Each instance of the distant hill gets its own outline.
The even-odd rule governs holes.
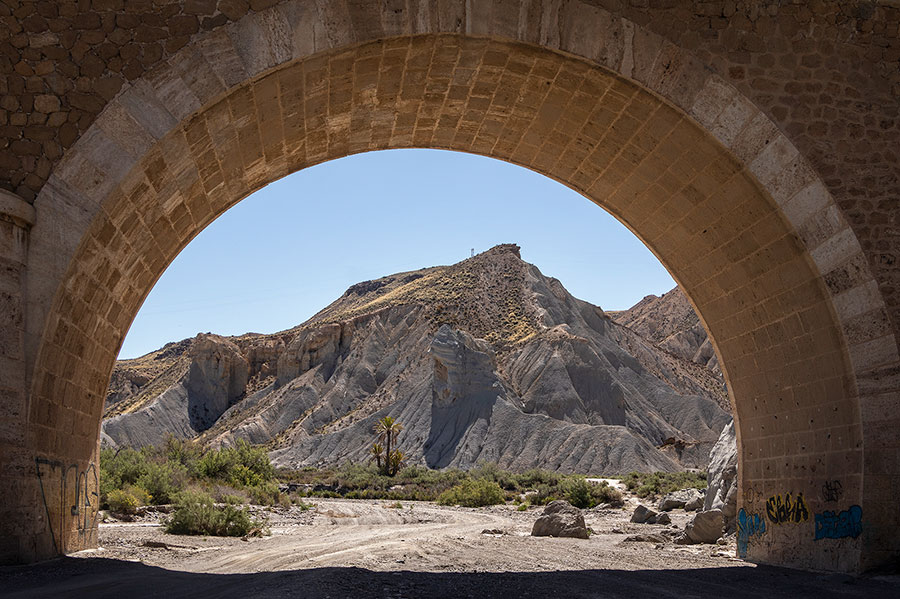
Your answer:
[[[682,327],[658,341],[650,332],[649,315],[628,310],[616,316],[631,320],[635,330],[617,323],[598,307],[572,297],[559,282],[521,260],[518,246],[502,245],[457,264],[401,273],[353,285],[337,300],[300,326],[276,334],[227,337],[205,334],[166,346],[141,358],[118,362],[110,384],[102,433],[104,444],[137,446],[160,443],[168,433],[218,447],[243,439],[267,446],[276,465],[295,467],[367,460],[375,420],[390,414],[405,425],[398,444],[411,462],[437,468],[451,466],[467,468],[486,460],[516,471],[537,466],[565,472],[611,473],[705,467],[709,450],[730,418],[721,381],[706,365],[659,347]]]
[[[721,378],[721,372],[717,356],[703,326],[689,301],[680,288],[676,287],[660,297],[653,295],[647,296],[628,310],[608,313],[616,322],[633,330],[659,347],[679,357],[704,366]]]

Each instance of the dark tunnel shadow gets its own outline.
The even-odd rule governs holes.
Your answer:
[[[49,597],[98,599],[197,598],[244,599],[294,597],[310,598],[457,598],[462,597],[485,598],[555,597],[588,598],[599,597],[660,598],[803,597],[900,597],[900,586],[897,581],[805,572],[767,566],[678,570],[592,570],[549,572],[378,572],[354,567],[340,568],[334,567],[246,574],[211,574],[178,572],[134,562],[102,558],[61,558],[41,564],[0,569],[0,595],[9,599]]]

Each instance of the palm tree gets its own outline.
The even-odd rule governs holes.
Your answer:
[[[389,474],[391,476],[395,475],[399,470],[405,463],[406,455],[399,450],[394,450],[390,455],[388,460],[390,469]]]
[[[370,453],[376,461],[378,470],[382,470],[382,456],[384,448],[381,444],[377,443],[373,443],[370,449]]]
[[[384,473],[389,476],[391,475],[391,468],[390,461],[392,444],[396,439],[403,427],[400,423],[390,416],[385,416],[376,422],[374,429],[378,436],[378,441],[384,441],[386,452],[385,454],[386,458],[384,466]]]

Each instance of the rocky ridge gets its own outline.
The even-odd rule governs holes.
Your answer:
[[[102,434],[105,443],[113,445],[159,444],[167,433],[218,446],[244,439],[269,446],[275,464],[293,467],[366,460],[375,420],[389,414],[405,424],[399,447],[411,462],[434,467],[456,466],[465,468],[485,459],[514,470],[540,466],[556,470],[601,473],[705,467],[709,451],[730,418],[720,405],[722,385],[704,366],[675,356],[638,333],[613,321],[600,308],[572,297],[561,284],[520,259],[517,246],[503,245],[454,265],[393,275],[351,286],[344,295],[299,327],[271,335],[251,334],[228,338],[206,334],[170,345],[138,359],[119,362],[112,379]]]
[[[614,321],[630,329],[658,348],[688,362],[702,366],[709,371],[707,385],[716,390],[716,396],[723,408],[730,411],[729,401],[717,355],[703,325],[687,297],[679,286],[660,296],[649,295],[629,309],[622,311],[612,311],[607,313]],[[695,372],[693,376],[705,376]]]

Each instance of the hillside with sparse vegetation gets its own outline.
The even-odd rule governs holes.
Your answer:
[[[373,457],[371,431],[377,422],[387,417],[403,422],[405,428],[383,460],[386,467],[395,456],[408,466],[468,469],[487,461],[516,472],[541,467],[564,473],[586,472],[671,471],[705,466],[709,450],[730,417],[720,406],[724,391],[720,380],[703,365],[676,356],[654,340],[612,320],[602,309],[572,297],[560,283],[521,259],[518,247],[507,243],[456,264],[393,275],[352,285],[341,297],[299,327],[269,335],[251,334],[233,337],[206,334],[171,344],[140,358],[119,362],[112,377],[102,432],[105,447],[160,446],[168,434],[211,448],[230,447],[241,441],[264,447],[276,465],[295,469],[365,462]]]

